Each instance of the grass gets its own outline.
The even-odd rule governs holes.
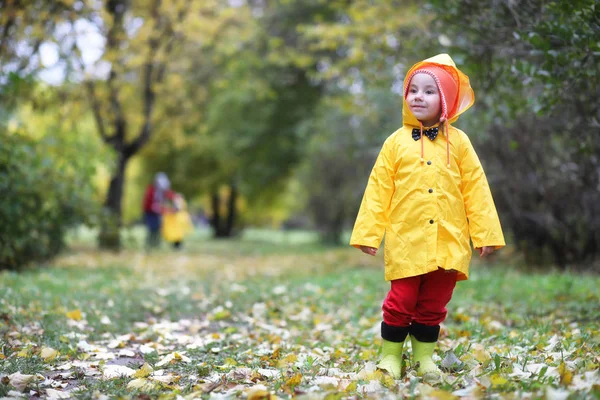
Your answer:
[[[205,232],[197,232],[180,253],[166,247],[150,253],[141,252],[141,232],[133,230],[125,250],[118,254],[95,251],[91,232],[82,232],[70,238],[73,249],[52,263],[18,273],[0,273],[0,344],[0,397],[20,389],[32,396],[52,398],[51,388],[78,398],[116,397],[133,398],[207,398],[213,396],[236,398],[399,398],[453,398],[457,396],[517,398],[592,398],[599,395],[599,276],[556,273],[521,273],[506,263],[484,264],[474,259],[470,281],[458,283],[438,345],[437,363],[453,352],[462,362],[462,368],[447,372],[441,381],[429,382],[417,377],[409,361],[403,378],[395,381],[373,368],[379,349],[380,306],[389,285],[383,281],[382,257],[368,257],[351,248],[328,248],[317,244],[310,232],[271,233],[255,230],[236,240],[210,240]],[[25,386],[17,384],[16,373],[31,376]],[[154,373],[139,373],[144,362],[154,369]]]

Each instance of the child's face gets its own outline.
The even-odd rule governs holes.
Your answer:
[[[422,122],[424,126],[428,127],[433,125],[439,121],[441,113],[440,95],[435,80],[429,75],[425,73],[417,73],[412,77],[407,95],[406,100],[410,109],[418,120]]]

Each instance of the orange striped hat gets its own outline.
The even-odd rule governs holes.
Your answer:
[[[455,69],[451,68],[445,68],[441,66],[429,64],[423,66],[414,70],[408,78],[405,90],[404,97],[407,98],[410,82],[415,75],[421,73],[425,73],[431,76],[435,81],[439,90],[442,109],[441,118],[442,121],[451,119],[457,112],[459,85],[459,77],[455,75]]]

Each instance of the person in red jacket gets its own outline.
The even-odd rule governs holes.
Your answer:
[[[146,244],[148,248],[158,247],[160,243],[160,236],[163,210],[167,207],[168,202],[173,199],[174,194],[170,189],[170,182],[167,176],[163,171],[156,174],[153,183],[148,186],[146,190],[143,202],[144,220],[146,226],[148,230],[147,240]]]

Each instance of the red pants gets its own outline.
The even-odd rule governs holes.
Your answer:
[[[382,306],[384,322],[389,326],[406,327],[415,322],[423,325],[432,326],[439,325],[446,317],[447,313],[446,306],[449,302],[456,284],[457,271],[449,271],[439,268],[438,270],[422,275],[395,280],[391,281],[391,288]]]

